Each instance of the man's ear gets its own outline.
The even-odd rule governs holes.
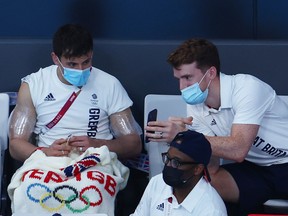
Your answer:
[[[54,64],[59,66],[60,65],[59,61],[60,61],[56,54],[53,52],[52,51],[51,56],[52,60]]]
[[[209,71],[208,76],[209,79],[213,80],[217,75],[217,71],[216,67],[212,66]]]
[[[197,164],[199,165],[195,166],[194,170],[194,174],[197,175],[197,176],[202,175],[202,174],[204,170],[204,165],[202,164]]]

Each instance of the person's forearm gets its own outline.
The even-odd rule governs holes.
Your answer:
[[[225,137],[223,136],[214,136],[216,137],[206,136],[206,137],[211,144],[212,152],[212,154],[221,158],[232,160],[237,162],[241,162],[244,160],[248,153],[257,135],[259,127],[259,125],[249,124],[234,124],[232,127],[230,135]]]
[[[112,140],[106,140],[92,139],[92,143],[93,147],[100,147],[104,145],[106,145],[111,152],[115,152],[120,159],[125,159],[134,157],[140,154],[140,153],[142,149],[142,145],[141,140],[139,135],[135,134],[128,134],[130,135],[125,135]]]
[[[211,144],[212,152],[212,154],[218,157],[226,159],[235,161],[240,162],[244,160],[249,148],[244,147],[244,145],[241,146],[241,142],[237,142],[236,140],[229,136],[230,137],[216,137],[206,136],[206,137]]]
[[[9,145],[9,151],[12,157],[13,158],[15,159],[24,162],[35,150],[36,148],[37,147],[32,144],[26,141],[21,139],[18,139],[14,138],[16,139],[11,139]]]

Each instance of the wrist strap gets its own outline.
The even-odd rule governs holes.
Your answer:
[[[36,150],[41,150],[42,152],[42,149],[46,148],[44,147],[38,147],[32,152],[38,151]]]

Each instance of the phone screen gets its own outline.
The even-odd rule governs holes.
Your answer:
[[[150,111],[148,115],[147,122],[148,125],[148,122],[152,121],[156,121],[157,117],[157,109],[154,109]],[[145,138],[145,139],[146,144],[147,143],[149,142],[148,137]],[[155,133],[155,131],[154,131],[148,131],[146,132]]]

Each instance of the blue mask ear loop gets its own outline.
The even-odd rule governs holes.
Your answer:
[[[200,88],[200,84],[203,80],[209,70],[209,68],[205,73],[201,79],[198,84]],[[208,84],[206,89],[204,91],[202,92],[206,91],[207,88],[208,89],[210,85],[212,80],[210,80]]]
[[[211,79],[208,84],[206,89],[208,89],[212,81]]]
[[[62,70],[62,68],[64,69],[64,67],[57,55],[58,62],[60,63],[61,67],[58,66],[60,70],[60,73],[64,80],[66,81],[72,85],[68,80],[66,80],[66,78],[64,77],[64,71]],[[80,88],[81,89],[82,87]],[[61,68],[61,67],[63,67]],[[91,70],[90,70],[91,71]],[[79,88],[79,87],[78,88]]]
[[[62,77],[65,79],[64,76],[64,71],[60,68],[62,67],[64,69],[64,67],[60,60],[58,56],[57,57],[58,61],[61,66],[61,67],[59,67],[61,72]]]
[[[199,82],[199,85],[201,83],[209,70],[210,69],[208,69],[203,76]],[[60,64],[62,65],[61,62]]]
[[[71,84],[68,80],[66,80],[66,78],[64,77],[64,71],[62,70],[62,68],[64,69],[64,67],[57,55],[57,58],[60,65],[61,65],[61,67],[58,66],[60,70],[60,73],[64,80],[66,80],[66,81]],[[61,68],[61,67],[63,67]]]

